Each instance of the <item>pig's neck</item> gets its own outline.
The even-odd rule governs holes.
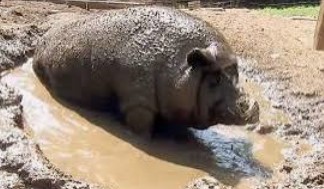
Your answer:
[[[175,85],[175,92],[173,97],[171,98],[174,98],[174,102],[172,106],[173,112],[177,119],[181,119],[184,122],[191,122],[196,118],[192,117],[195,115],[195,111],[197,106],[197,101],[200,87],[201,79],[202,75],[200,71],[192,70],[192,68],[188,67],[182,74],[176,82]]]

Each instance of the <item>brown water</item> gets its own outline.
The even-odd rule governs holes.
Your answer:
[[[248,94],[251,94],[255,100],[259,103],[260,107],[260,122],[265,125],[270,124],[279,124],[290,123],[289,117],[281,110],[272,108],[271,103],[267,100],[265,98],[263,93],[263,89],[257,84],[248,80],[246,76],[241,75],[240,77],[240,81]]]
[[[179,142],[169,139],[157,139],[150,142],[144,142],[125,129],[122,125],[111,119],[103,113],[88,111],[75,107],[66,107],[56,101],[41,84],[33,73],[29,62],[11,72],[2,78],[1,80],[18,89],[24,94],[23,103],[26,123],[30,126],[34,137],[47,157],[59,168],[77,178],[116,189],[180,189],[193,180],[203,176],[211,174],[221,181],[239,188],[249,188],[250,179],[243,178],[239,175],[229,171],[225,171],[217,167],[209,152],[194,142]],[[245,138],[253,144],[252,151],[256,160],[266,167],[275,167],[282,159],[281,150],[283,146],[280,142],[269,136],[261,136],[238,127],[214,127],[210,130],[215,130],[225,136]]]

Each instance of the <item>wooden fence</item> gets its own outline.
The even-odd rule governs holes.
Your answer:
[[[103,9],[112,8],[121,8],[125,7],[141,5],[154,4],[170,6],[184,7],[188,6],[188,2],[196,1],[194,0],[33,0],[36,1],[46,1],[58,3],[65,3],[78,6],[85,8],[86,6],[99,8]],[[200,5],[203,7],[214,7],[231,8],[244,7],[257,8],[261,8],[266,6],[279,7],[299,5],[319,5],[321,0],[200,0]]]
[[[320,0],[200,0],[200,4],[204,7],[221,7],[226,8],[245,7],[256,8],[260,8],[268,6],[275,7],[283,7],[301,5],[318,5],[320,4]],[[195,0],[151,0],[152,3],[156,2],[173,5],[178,4],[182,5],[189,4],[187,3]]]
[[[324,50],[324,0],[322,0],[320,11],[316,28],[314,38],[314,46],[316,50]]]

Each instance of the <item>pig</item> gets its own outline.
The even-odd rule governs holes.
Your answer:
[[[33,61],[33,69],[40,80],[52,93],[61,98],[84,107],[101,109],[116,103],[127,126],[133,131],[139,135],[150,137],[155,126],[157,118],[161,118],[169,123],[200,129],[204,129],[219,123],[240,125],[257,122],[259,115],[259,105],[249,97],[239,85],[239,78],[237,58],[222,34],[209,24],[181,11],[164,7],[152,6],[150,7],[140,7],[117,10],[86,16],[59,27],[53,28],[46,33],[36,48]]]

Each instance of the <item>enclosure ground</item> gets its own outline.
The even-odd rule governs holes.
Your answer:
[[[270,99],[274,107],[284,110],[290,116],[291,124],[282,125],[278,125],[276,134],[282,137],[295,146],[301,143],[302,139],[307,139],[314,146],[313,151],[302,156],[296,154],[296,151],[292,150],[287,155],[286,162],[278,170],[281,175],[280,181],[274,181],[264,184],[271,188],[301,188],[305,187],[314,188],[319,188],[323,187],[324,169],[323,147],[324,107],[324,83],[321,78],[324,76],[324,52],[313,51],[313,39],[316,22],[303,20],[294,20],[288,17],[273,16],[265,15],[258,11],[245,9],[227,10],[223,12],[208,10],[204,10],[190,11],[189,13],[199,17],[207,21],[220,30],[228,40],[230,44],[239,55],[250,60],[248,64],[241,65],[241,71],[251,79],[263,86],[265,95]],[[261,189],[266,186],[260,186]]]
[[[277,170],[279,177],[254,187],[259,188],[322,188],[324,183],[324,153],[323,149],[324,125],[324,81],[324,53],[312,50],[313,42],[313,37],[316,21],[295,20],[285,17],[265,15],[258,11],[243,9],[234,9],[222,11],[201,9],[187,12],[209,22],[225,35],[232,47],[239,55],[248,60],[248,64],[240,65],[242,73],[264,87],[264,93],[272,102],[274,107],[284,110],[290,117],[291,123],[283,125],[272,123],[275,127],[275,134],[289,142],[294,147],[286,151],[286,159]],[[55,169],[42,154],[40,150],[26,131],[22,116],[19,95],[6,86],[1,85],[0,90],[1,94],[0,109],[1,116],[0,123],[0,178],[0,188],[88,188],[93,187],[85,183],[77,181]],[[26,60],[27,56],[33,52],[35,41],[51,27],[55,25],[64,23],[70,19],[90,13],[81,9],[48,3],[38,2],[22,2],[5,0],[0,3],[0,67],[3,75],[5,70],[13,68]],[[298,145],[303,141],[312,145],[312,150],[302,154],[297,153],[302,146]]]

